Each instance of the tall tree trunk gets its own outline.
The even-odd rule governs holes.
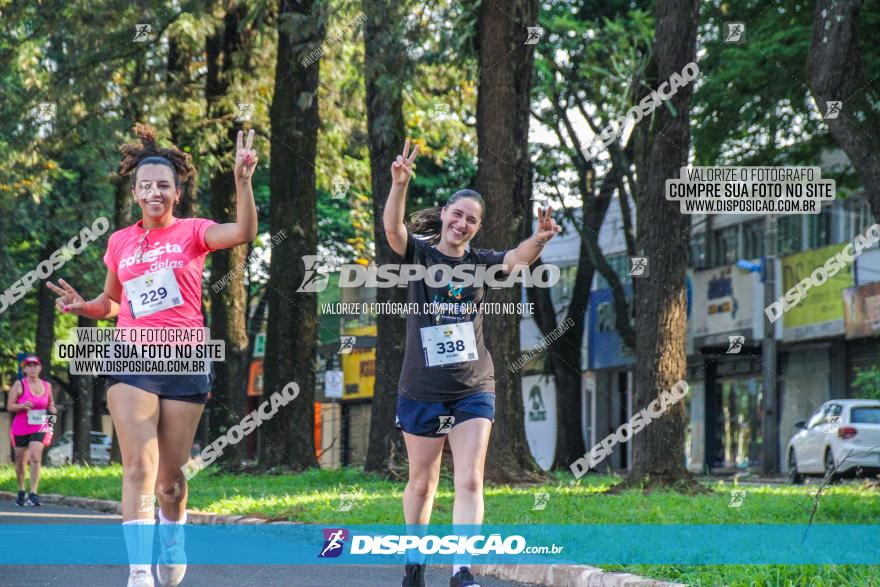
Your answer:
[[[299,397],[261,427],[260,461],[262,468],[281,466],[297,469],[317,467],[314,436],[315,367],[317,348],[317,294],[297,291],[305,275],[303,256],[317,253],[316,184],[315,161],[320,120],[318,109],[319,61],[308,63],[307,56],[320,47],[325,35],[325,4],[312,0],[280,0],[278,19],[278,43],[274,94],[270,112],[271,125],[270,224],[272,234],[284,228],[292,236],[279,242],[272,252],[268,283],[269,315],[264,372],[264,400],[292,381],[300,388]]]
[[[119,230],[128,226],[134,222],[134,218],[132,214],[133,198],[131,191],[133,177],[124,177],[117,174],[114,178],[114,230]],[[144,66],[141,60],[136,60],[130,81],[127,88],[122,92],[123,98],[121,109],[124,117],[129,123],[131,128],[138,122],[143,122],[141,106],[137,99],[137,90],[144,81]],[[112,463],[122,463],[121,452],[115,426],[113,426],[110,459]],[[106,390],[102,391],[102,400],[106,400]]]
[[[188,63],[192,56],[182,51],[176,37],[170,36],[168,42],[168,52],[166,70],[166,91],[171,99],[178,97],[184,99],[188,81]],[[183,185],[180,203],[177,208],[177,215],[185,218],[192,217],[198,213],[196,204],[197,196],[198,177],[195,172]],[[181,108],[173,108],[169,118],[169,125],[172,144],[184,149],[188,144],[185,123],[185,116]]]
[[[220,291],[214,292],[210,310],[211,338],[225,340],[225,361],[214,363],[215,377],[208,417],[209,435],[216,439],[242,420],[245,414],[246,404],[245,384],[248,364],[248,339],[246,329],[247,314],[245,285],[242,277],[230,281]],[[207,78],[205,91],[209,118],[218,119],[229,114],[226,97],[233,83],[236,72],[234,64],[241,57],[234,55],[248,45],[242,42],[240,28],[248,10],[243,3],[230,7],[223,18],[223,26],[206,40]],[[224,162],[210,179],[212,220],[222,223],[235,221],[237,195],[231,161],[224,157]],[[246,259],[248,246],[243,244],[238,246],[213,252],[211,262],[211,283],[219,283],[227,273],[242,266]],[[245,455],[245,442],[227,446],[228,463],[237,464]],[[229,127],[227,139],[221,143],[225,154],[234,143],[241,124],[234,124]]]
[[[826,101],[842,101],[839,116],[825,119],[836,142],[849,158],[862,182],[875,219],[880,223],[880,151],[876,148],[875,141],[880,132],[880,96],[875,86],[865,80],[859,38],[860,0],[816,0],[810,60],[810,81],[813,94],[821,114],[826,114]]]
[[[131,212],[132,203],[131,186],[131,178],[118,176],[114,180],[115,189],[114,196],[114,230],[118,230],[131,224],[133,220]]]
[[[37,309],[38,313],[35,336],[35,353],[40,359],[43,365],[41,377],[51,381],[52,375],[51,361],[55,339],[54,331],[55,301],[56,296],[46,286],[43,280],[36,282],[37,296]],[[54,242],[48,241],[42,251],[40,258],[47,259],[58,247]]]
[[[481,2],[478,16],[478,35],[480,76],[477,104],[478,166],[476,188],[484,197],[487,208],[483,217],[481,246],[502,250],[513,248],[531,232],[531,173],[528,149],[529,105],[534,55],[534,45],[526,45],[527,26],[537,26],[538,0],[509,0],[503,3]],[[496,415],[486,465],[486,478],[498,482],[508,482],[543,477],[528,448],[525,435],[520,375],[500,376],[520,353],[519,315],[502,318],[489,316],[483,323],[486,343],[492,354],[496,372]],[[519,302],[521,291],[516,287],[492,290],[494,302]]]
[[[117,174],[114,179],[114,230],[119,230],[131,224],[132,220],[131,212],[132,200],[132,196],[130,191],[131,179]],[[110,460],[113,463],[121,463],[121,451],[115,426],[112,426]],[[106,397],[106,390],[101,396]]]
[[[403,111],[402,85],[395,80],[406,77],[406,55],[399,28],[405,20],[406,2],[390,3],[380,0],[363,0],[363,6],[366,19],[364,27],[365,55],[364,60],[372,193],[377,265],[399,263],[400,259],[390,247],[384,232],[383,216],[385,204],[391,185],[390,167],[404,142],[405,134]],[[368,448],[364,470],[374,472],[388,472],[398,468],[389,465],[393,455],[402,457],[405,453],[401,435],[393,426],[396,411],[397,387],[402,366],[406,335],[404,318],[381,313],[377,318],[377,339],[384,343],[376,345],[376,378],[372,405]],[[377,302],[404,304],[406,300],[406,291],[402,288],[377,288]]]
[[[73,422],[73,435],[72,462],[76,464],[91,464],[90,447],[90,435],[92,420],[92,398],[95,386],[95,377],[88,375],[71,375],[71,387],[74,391],[73,404],[74,415]],[[78,317],[77,328],[95,328],[98,321],[83,317]]]
[[[90,429],[96,431],[102,431],[103,423],[102,417],[103,413],[104,395],[104,386],[106,379],[102,377],[95,378],[93,388],[93,392],[90,398],[91,406],[89,412],[90,416]]]
[[[564,322],[569,319],[572,323],[559,338],[548,347],[550,369],[554,376],[556,392],[556,446],[553,468],[566,469],[586,452],[583,435],[581,379],[582,345],[590,296],[590,290],[596,269],[589,255],[586,234],[598,234],[610,203],[615,187],[604,185],[597,197],[584,197],[582,209],[578,266],[568,310]],[[529,300],[536,304],[536,321],[543,336],[547,336],[562,325],[558,324],[548,288],[528,288]]]
[[[54,397],[56,404],[63,404],[64,400],[63,386],[53,378],[51,361],[55,339],[54,330],[55,296],[45,285],[44,281],[38,281],[36,285],[37,291],[37,309],[38,313],[35,336],[35,353],[40,359],[43,365],[41,377],[53,383]],[[57,247],[51,240],[46,245],[41,254],[41,259],[47,259]],[[48,451],[44,451],[42,463],[46,464]],[[56,429],[61,431],[61,422],[56,422]]]
[[[688,257],[689,216],[680,213],[677,205],[665,199],[665,180],[679,177],[681,167],[686,165],[690,141],[689,104],[693,85],[684,85],[671,100],[675,116],[666,106],[657,108],[643,136],[636,155],[638,182],[637,248],[648,257],[649,276],[641,278],[635,303],[638,334],[636,345],[634,412],[642,409],[686,376],[686,302],[685,279]],[[685,401],[681,400],[633,437],[633,466],[626,482],[630,485],[669,485],[691,480],[684,463],[685,417]],[[697,0],[658,0],[656,7],[656,31],[648,87],[655,87],[695,59],[698,13]]]

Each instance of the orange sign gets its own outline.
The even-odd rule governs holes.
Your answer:
[[[250,397],[258,397],[262,395],[263,391],[263,359],[253,359],[250,366],[247,390],[247,395]]]

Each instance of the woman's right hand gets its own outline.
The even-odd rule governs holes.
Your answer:
[[[402,155],[397,156],[396,161],[392,163],[392,168],[391,170],[393,182],[398,185],[407,185],[412,175],[412,165],[415,159],[420,146],[416,144],[408,158],[410,141],[406,140]]]
[[[24,407],[28,410],[33,408],[33,403],[29,400],[24,403]]]
[[[63,279],[58,279],[62,287],[58,287],[51,282],[47,282],[47,287],[52,291],[60,296],[56,301],[56,305],[61,311],[72,313],[76,315],[81,315],[83,305],[87,302],[82,297],[82,296]]]

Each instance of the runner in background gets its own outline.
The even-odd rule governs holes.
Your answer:
[[[409,462],[409,479],[402,498],[406,525],[423,527],[429,523],[436,489],[439,482],[440,464],[444,442],[448,438],[453,455],[455,495],[453,511],[453,525],[479,526],[484,521],[483,471],[495,409],[495,382],[492,358],[483,341],[482,312],[461,311],[462,306],[482,308],[490,287],[457,287],[453,282],[435,289],[422,280],[408,282],[408,302],[423,308],[435,302],[449,304],[453,309],[408,315],[405,354],[399,385],[396,426],[403,431]],[[423,265],[429,271],[432,266],[468,264],[489,266],[503,264],[507,273],[520,266],[528,266],[538,258],[543,247],[559,231],[549,210],[539,210],[538,232],[513,249],[506,251],[466,248],[479,230],[486,209],[482,197],[473,190],[461,190],[452,195],[444,206],[423,210],[413,214],[409,227],[404,224],[405,197],[419,145],[409,154],[408,140],[402,153],[392,165],[392,186],[384,210],[384,228],[391,248],[409,264]],[[408,551],[403,587],[424,587],[424,556]],[[469,568],[469,560],[465,555],[453,564],[450,587],[479,586]]]
[[[7,399],[7,411],[14,414],[10,432],[15,450],[15,465],[18,484],[18,492],[16,504],[20,506],[40,506],[39,498],[37,494],[44,446],[48,446],[51,441],[51,417],[57,414],[50,383],[40,378],[42,368],[40,359],[32,354],[25,357],[20,363],[25,376],[13,383]],[[30,493],[26,499],[25,484],[25,468],[28,464],[30,469]]]
[[[219,224],[207,219],[173,217],[173,207],[180,201],[182,184],[194,171],[189,155],[175,147],[159,149],[153,129],[141,124],[134,127],[141,144],[122,145],[121,175],[133,175],[132,192],[143,218],[133,225],[112,233],[104,259],[108,269],[103,293],[87,302],[65,280],[58,280],[61,286],[47,285],[60,296],[55,302],[61,310],[94,319],[117,318],[117,328],[203,328],[205,323],[201,308],[203,267],[208,252],[250,242],[257,234],[257,218],[251,181],[258,159],[252,148],[254,133],[251,129],[244,144],[242,131],[238,133],[234,169],[237,193],[236,222]],[[195,434],[213,379],[208,375],[137,374],[109,376],[107,396],[108,405],[121,448],[123,469],[122,510],[130,564],[129,587],[152,587],[154,583],[150,564],[152,549],[155,495],[159,496],[160,554],[157,575],[162,586],[179,585],[186,570],[182,526],[186,520],[187,482],[181,468],[189,458]]]

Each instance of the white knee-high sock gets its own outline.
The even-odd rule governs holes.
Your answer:
[[[184,512],[182,518],[178,520],[171,520],[166,518],[160,508],[158,512],[159,521],[161,525],[172,524],[179,524],[181,525],[186,523],[188,517],[186,512]]]
[[[155,519],[137,519],[128,521],[122,522],[128,556],[130,563],[130,571],[143,570],[150,572],[152,561],[152,553]]]
[[[162,543],[163,549],[171,549],[172,547],[183,548],[184,544],[185,536],[183,527],[187,520],[187,515],[185,511],[180,520],[171,520],[165,517],[160,508],[159,510],[159,533]],[[165,562],[162,557],[167,557],[168,553],[163,550],[163,554],[160,558],[160,562]],[[173,564],[182,564],[183,560],[173,560]]]

